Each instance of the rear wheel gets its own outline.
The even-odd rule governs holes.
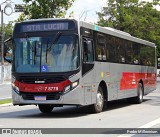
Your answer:
[[[100,113],[103,109],[104,105],[104,98],[103,91],[101,87],[99,87],[97,92],[96,99],[96,103],[92,105],[91,106],[92,112],[96,113]]]
[[[138,87],[137,91],[138,89],[138,96],[135,97],[135,103],[139,104],[143,102],[143,95],[144,95],[143,91],[143,87],[141,83],[139,83]]]
[[[39,104],[38,106],[40,111],[43,113],[48,113],[52,112],[52,111],[54,107],[53,105],[47,104]]]
[[[129,102],[139,104],[143,102],[143,98],[144,92],[143,91],[143,87],[141,83],[139,83],[137,89],[137,96],[132,98],[129,98],[128,100]]]

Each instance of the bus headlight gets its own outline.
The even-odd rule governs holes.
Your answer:
[[[78,80],[74,82],[73,82],[69,85],[65,87],[64,92],[65,93],[66,93],[77,87],[79,84],[79,80]]]
[[[76,88],[78,86],[79,82],[79,80],[76,81],[71,84],[72,89]]]

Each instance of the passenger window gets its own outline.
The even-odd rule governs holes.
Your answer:
[[[99,32],[96,36],[96,56],[97,60],[104,61],[106,61],[108,56],[108,54],[106,50],[105,43],[106,43],[105,40],[105,36],[103,34],[99,34]]]
[[[123,39],[117,38],[116,39],[116,49],[117,53],[116,51],[117,55],[117,59],[118,63],[125,63],[125,43]]]
[[[93,41],[88,39],[83,38],[83,61],[86,62],[93,62],[94,60],[93,47]]]
[[[133,64],[140,64],[140,49],[139,51],[140,44],[136,43],[133,43]]]
[[[126,63],[131,64],[133,64],[133,49],[132,42],[127,41],[126,44]]]
[[[109,36],[108,34],[107,40],[107,44],[109,52],[109,61],[112,62],[117,62],[116,49],[116,44],[115,40],[116,40],[114,36]]]
[[[141,65],[147,65],[147,60],[146,55],[145,46],[144,45],[140,45],[140,61]]]

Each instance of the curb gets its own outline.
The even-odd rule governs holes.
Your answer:
[[[13,106],[13,104],[11,103],[7,103],[5,104],[1,104],[0,107],[2,107]]]
[[[13,105],[11,100],[11,103],[8,103],[0,104],[0,107],[4,107]],[[6,98],[1,98],[0,101],[4,101],[2,100],[6,101],[5,100],[13,99],[10,97]]]
[[[0,98],[0,102],[2,100],[4,100],[12,99],[12,97],[7,97],[5,98]]]

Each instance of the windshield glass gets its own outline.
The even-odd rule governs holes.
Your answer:
[[[14,39],[15,45],[15,61],[14,59],[15,72],[21,72],[19,73],[26,72],[46,72],[44,73],[51,72],[64,72],[76,70],[79,66],[79,54],[78,39],[76,35],[54,35],[56,36],[40,37],[36,37],[20,38],[16,38]]]

